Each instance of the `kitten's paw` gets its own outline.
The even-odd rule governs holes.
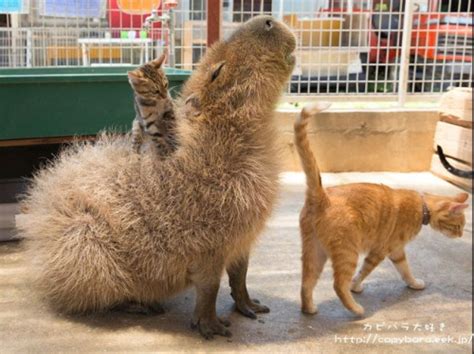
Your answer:
[[[411,283],[408,284],[408,287],[415,290],[423,290],[425,287],[425,282],[423,280],[419,279],[415,279],[415,281]]]
[[[365,312],[364,308],[360,305],[359,304],[355,304],[351,309],[351,310],[355,315],[359,316],[363,316]]]
[[[304,314],[313,315],[317,314],[318,313],[318,309],[317,306],[313,305],[309,305],[311,306],[302,306],[302,311]]]
[[[363,291],[363,287],[362,284],[358,283],[353,283],[351,287],[351,291],[355,293],[361,293]]]

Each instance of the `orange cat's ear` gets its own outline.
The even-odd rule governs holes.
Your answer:
[[[460,193],[454,197],[454,200],[460,203],[463,203],[468,199],[469,195],[468,193]]]
[[[449,208],[450,215],[451,213],[452,215],[459,214],[463,214],[464,209],[468,208],[469,206],[468,204],[458,203],[450,203]]]

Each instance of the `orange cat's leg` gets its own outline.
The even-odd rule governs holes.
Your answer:
[[[317,314],[317,308],[313,302],[313,290],[316,285],[325,263],[327,259],[327,255],[316,238],[311,234],[307,235],[303,235],[303,255],[302,259],[303,263],[301,295],[302,307],[302,312],[309,314]]]
[[[364,314],[364,308],[355,301],[350,291],[352,278],[356,269],[358,257],[358,253],[354,250],[343,248],[342,249],[340,244],[337,249],[331,252],[331,258],[334,271],[334,288],[338,296],[346,308],[359,316]]]
[[[359,293],[363,291],[362,283],[365,278],[381,263],[386,256],[374,252],[370,252],[367,256],[364,261],[363,265],[355,279],[353,281],[351,289],[354,292]]]
[[[391,253],[389,257],[398,271],[402,278],[409,287],[416,290],[421,290],[425,288],[425,284],[423,280],[415,278],[411,272],[409,265],[407,261],[406,256],[404,249],[400,249]]]

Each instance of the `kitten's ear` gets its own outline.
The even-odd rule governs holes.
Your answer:
[[[141,78],[143,77],[143,73],[138,69],[133,70],[128,72],[127,73],[129,79],[136,78]]]
[[[127,73],[129,81],[131,85],[136,85],[143,84],[146,80],[143,75],[143,74],[140,69],[136,69],[132,71],[130,71]]]
[[[460,203],[463,203],[468,199],[469,195],[468,193],[460,193],[454,197],[454,200]]]
[[[211,84],[213,82],[218,78],[222,71],[226,63],[225,61],[222,61],[212,66],[211,71],[210,80]]]
[[[160,68],[162,65],[166,60],[168,56],[168,52],[167,49],[165,49],[162,55],[157,59],[153,60],[150,64],[154,66],[156,68]]]
[[[458,203],[450,203],[449,210],[450,214],[454,215],[457,214],[463,214],[464,210],[465,209],[469,207],[469,205],[468,204]]]
[[[143,78],[143,73],[138,69],[134,69],[136,70],[128,71],[127,75],[128,74],[129,79],[142,78]]]

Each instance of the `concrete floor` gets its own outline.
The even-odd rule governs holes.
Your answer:
[[[259,316],[258,320],[251,320],[234,313],[225,276],[218,298],[218,312],[232,322],[232,339],[218,337],[213,341],[206,341],[188,328],[194,300],[193,292],[189,291],[165,303],[166,314],[154,316],[110,313],[78,317],[60,315],[53,312],[35,296],[30,283],[29,270],[25,257],[25,246],[20,242],[0,243],[0,352],[105,352],[160,351],[208,352],[237,351],[260,352],[336,352],[358,351],[369,352],[471,352],[472,310],[472,199],[464,237],[456,240],[448,239],[424,227],[420,235],[408,248],[408,256],[416,276],[425,280],[427,287],[424,291],[409,290],[401,281],[390,263],[385,260],[367,280],[364,292],[356,297],[366,309],[366,316],[361,319],[354,318],[341,304],[333,291],[331,269],[327,266],[315,291],[315,296],[320,312],[315,316],[304,316],[299,309],[300,261],[300,243],[298,229],[298,213],[303,201],[304,177],[300,174],[284,174],[283,178],[284,186],[280,204],[252,256],[248,279],[248,285],[252,295],[271,308],[271,313]],[[382,183],[442,194],[456,193],[458,189],[428,173],[397,174],[393,173],[347,174],[324,174],[323,181],[326,185],[362,181]],[[406,343],[408,341],[436,341],[453,341],[448,344]],[[397,339],[405,343],[387,343]],[[363,339],[371,343],[360,343]]]

